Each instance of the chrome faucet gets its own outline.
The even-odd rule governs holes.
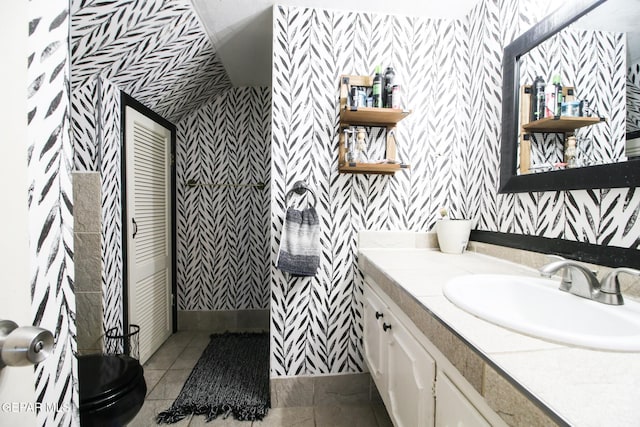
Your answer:
[[[564,275],[559,289],[581,297],[596,300],[598,294],[600,289],[600,284],[595,274],[588,268],[574,261],[566,259],[552,262],[540,268],[539,270],[542,276],[550,277],[559,270],[564,269],[569,270]]]
[[[572,276],[570,268],[563,268],[562,278],[559,289],[568,292],[572,285]],[[550,260],[562,261],[566,260],[566,258],[556,255],[551,254],[547,254],[546,257]],[[551,277],[550,273],[549,275],[543,274],[547,277]]]
[[[632,274],[630,275],[640,276],[640,270],[630,268],[622,267],[620,268],[615,268],[604,277],[601,283],[600,290],[600,294],[601,302],[614,305],[620,305],[624,304],[619,282],[618,275],[621,273]]]
[[[540,273],[546,277],[550,277],[559,270],[565,269],[559,289],[586,298],[599,302],[612,305],[622,305],[624,302],[619,283],[618,276],[621,273],[630,274],[640,276],[640,270],[622,267],[614,269],[604,277],[601,284],[597,279],[596,274],[583,265],[571,260],[562,259],[548,264],[539,269]]]

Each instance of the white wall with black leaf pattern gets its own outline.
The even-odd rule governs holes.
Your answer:
[[[96,134],[95,120],[100,114],[95,105],[96,82],[99,77],[107,80],[171,122],[176,123],[186,115],[206,104],[231,87],[231,82],[213,46],[188,0],[169,0],[102,2],[83,0],[71,0],[71,41],[72,63],[71,79],[74,129],[75,163],[78,170],[98,171],[100,134]]]
[[[536,76],[540,76],[550,85],[554,77],[559,75],[563,86],[574,87],[576,99],[584,99],[590,102],[590,107],[607,120],[599,125],[577,129],[575,133],[578,150],[577,160],[582,166],[612,163],[626,160],[625,153],[625,108],[627,77],[625,64],[626,58],[626,39],[622,33],[582,30],[564,30],[561,35],[553,36],[521,58],[519,67],[520,73],[520,81],[524,84],[532,84]],[[531,165],[564,162],[564,138],[556,134],[531,134]]]
[[[270,279],[269,260],[270,160],[271,88],[234,88],[219,96],[213,102],[190,114],[178,123],[176,159],[177,187],[177,266],[178,310],[229,310],[266,309],[269,305]],[[186,184],[190,179],[201,185],[190,187]],[[261,183],[267,184],[264,188],[255,187]]]
[[[122,156],[121,129],[121,110],[120,91],[114,83],[107,79],[99,78],[96,83],[96,99],[100,113],[96,118],[96,131],[100,136],[101,141],[99,146],[101,182],[102,216],[102,234],[101,238],[102,254],[103,325],[104,332],[116,327],[118,331],[123,331],[123,284],[124,280],[122,236],[122,216],[123,204],[122,199],[121,160]]]
[[[356,234],[361,229],[393,229],[426,230],[434,224],[439,207],[447,206],[453,215],[463,216],[466,208],[459,191],[465,181],[464,160],[468,154],[463,151],[469,136],[463,123],[467,116],[456,113],[466,108],[462,103],[465,55],[455,48],[465,31],[462,22],[297,8],[277,7],[274,11],[274,51],[272,117],[272,229],[271,370],[273,376],[354,372],[363,370],[361,341],[362,283],[356,264]],[[377,64],[393,66],[404,92],[404,104],[415,112],[397,126],[399,157],[411,163],[412,169],[392,176],[345,175],[337,173],[338,115],[338,83],[340,74],[370,75]],[[274,266],[286,207],[285,195],[296,180],[305,179],[318,196],[317,210],[320,217],[322,254],[318,274],[312,278],[289,278]],[[368,155],[382,155],[381,138],[374,137]]]
[[[448,207],[453,216],[475,218],[477,229],[548,237],[636,249],[640,249],[640,193],[634,188],[529,193],[498,195],[501,116],[502,48],[553,10],[552,1],[514,0],[482,0],[463,20],[425,19],[291,7],[274,8],[274,44],[272,118],[271,268],[272,278],[271,313],[272,347],[271,376],[357,372],[364,368],[361,347],[362,279],[356,266],[356,235],[362,229],[395,229],[421,231],[432,229],[439,207]],[[338,84],[340,74],[371,74],[376,65],[393,65],[405,93],[405,105],[415,112],[398,125],[399,156],[413,167],[392,177],[337,174]],[[317,193],[321,228],[322,259],[315,278],[288,278],[274,266],[285,212],[285,194],[296,180],[305,179]]]
[[[71,180],[73,165],[73,149],[70,136],[69,110],[68,1],[34,0],[29,2],[28,74],[28,120],[27,141],[29,186],[28,191],[29,240],[33,325],[50,330],[54,335],[54,347],[50,356],[34,368],[36,401],[42,405],[36,416],[39,426],[66,426],[79,425],[78,413],[77,365],[75,360],[76,342],[75,308],[76,303],[73,287],[74,274],[73,251],[73,206]]]
[[[627,121],[626,128],[627,132],[635,132],[640,131],[640,63],[636,62],[637,63],[629,64],[627,72],[627,88],[626,92],[627,100]]]
[[[123,278],[121,198],[120,90],[125,92],[173,123],[177,123],[231,88],[231,83],[208,37],[188,0],[156,0],[144,2],[97,2],[82,0],[72,0],[71,5],[71,40],[72,134],[75,153],[75,169],[82,171],[100,171],[102,179],[102,245],[104,325],[105,330],[115,327],[120,330],[123,326],[122,297]]]
[[[536,235],[640,249],[640,193],[633,188],[497,195],[502,47],[550,11],[534,0],[482,1],[463,21],[448,21],[279,7],[274,14],[274,83],[272,101],[270,254],[272,329],[272,376],[361,371],[363,367],[360,341],[362,280],[355,265],[355,234],[360,228],[426,230],[432,226],[439,207],[448,206],[453,215],[477,218],[479,229]],[[74,301],[72,289],[70,169],[101,170],[105,179],[105,218],[112,223],[105,226],[105,305],[117,308],[122,264],[116,255],[119,251],[119,167],[115,136],[119,134],[118,90],[125,84],[114,76],[131,65],[120,60],[99,81],[94,71],[107,67],[116,49],[105,49],[106,56],[92,55],[80,84],[73,83],[72,113],[75,162],[64,129],[69,127],[64,81],[67,70],[61,57],[41,55],[53,40],[65,45],[66,36],[55,35],[66,25],[51,25],[65,21],[67,3],[31,2],[32,15],[43,24],[34,26],[31,68],[35,80],[45,82],[31,101],[39,106],[56,104],[49,116],[41,117],[42,110],[32,112],[30,128],[42,134],[31,147],[33,153],[45,153],[31,158],[32,177],[30,220],[40,237],[43,230],[58,230],[65,247],[46,244],[33,254],[34,275],[61,273],[62,281],[34,280],[34,318],[58,333],[55,362],[39,365],[37,388],[41,401],[78,404],[72,353],[75,348]],[[413,165],[412,170],[392,178],[337,175],[337,85],[339,73],[370,74],[376,64],[393,64],[406,91],[406,104],[416,112],[399,127],[400,155]],[[322,264],[317,278],[288,280],[273,266],[284,213],[284,195],[296,179],[306,179],[316,190],[322,226]],[[103,20],[89,10],[107,5],[78,0],[72,4],[72,19]],[[205,282],[182,307],[214,307],[213,301],[200,302],[199,297],[213,291]],[[75,425],[69,414],[40,413],[40,424]],[[157,103],[160,113],[189,121],[189,107],[171,108],[168,101]],[[118,27],[102,26],[84,40],[86,49]],[[147,16],[165,16],[156,9],[165,1],[137,3]],[[184,96],[196,111],[216,97],[201,100],[195,94]],[[53,169],[42,164],[55,149],[61,160]],[[122,314],[115,309],[106,315],[108,324],[116,323]],[[88,102],[100,94],[100,111]],[[166,34],[150,21],[145,28]],[[195,68],[218,67],[203,60]],[[122,58],[134,58],[141,53],[133,50]],[[47,176],[57,173],[60,180],[47,181]],[[146,74],[132,66],[138,79]],[[72,42],[72,62],[78,51]],[[44,192],[43,182],[55,183]],[[195,86],[180,86],[193,92]]]

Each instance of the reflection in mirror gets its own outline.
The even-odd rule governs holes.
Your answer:
[[[503,66],[503,136],[501,154],[501,192],[539,191],[596,188],[634,187],[640,180],[640,163],[636,162],[640,152],[640,41],[637,24],[640,19],[640,0],[569,0],[559,9],[512,42],[505,50]]]
[[[639,130],[640,90],[636,69],[640,70],[639,57],[640,43],[632,23],[640,18],[640,3],[621,0],[609,0],[523,55],[519,62],[520,97],[519,174],[623,162],[635,151],[632,142],[627,150],[626,133]],[[532,124],[536,119],[555,115],[554,121],[542,126]],[[560,82],[557,96],[554,82]],[[579,115],[580,119],[561,122]],[[535,131],[542,128],[544,132]]]

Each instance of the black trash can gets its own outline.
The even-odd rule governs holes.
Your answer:
[[[133,358],[139,360],[139,337],[140,327],[134,324],[130,324],[128,332],[124,333],[117,328],[110,328],[105,334],[105,354],[115,355],[124,354]]]
[[[78,357],[78,366],[80,405],[79,404],[81,426],[93,426],[120,427],[126,425],[136,416],[143,404],[147,389],[143,369],[138,360],[138,336],[140,328],[132,324],[128,333],[120,333],[115,329],[110,329],[105,336],[105,354],[82,355]]]

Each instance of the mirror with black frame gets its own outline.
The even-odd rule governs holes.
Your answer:
[[[571,0],[505,47],[503,62],[503,111],[500,186],[500,193],[600,188],[635,187],[640,181],[640,71],[640,39],[636,30],[640,14],[640,3],[632,0]]]

